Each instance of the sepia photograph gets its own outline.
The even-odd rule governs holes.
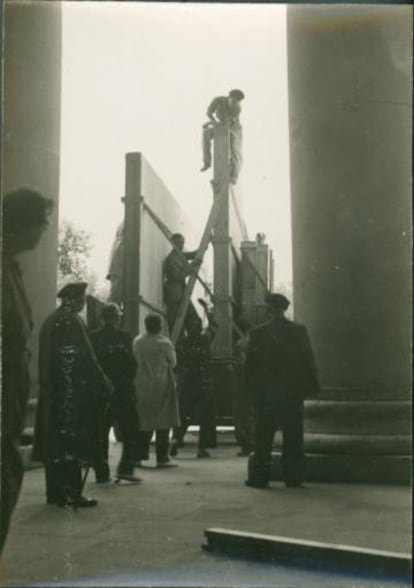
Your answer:
[[[0,7],[2,30],[1,109],[1,468],[0,587],[95,587],[408,588],[412,583],[412,223],[413,8],[411,4],[172,2],[89,0],[4,0]]]

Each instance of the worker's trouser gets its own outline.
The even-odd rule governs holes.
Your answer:
[[[201,375],[200,370],[193,368],[187,371],[181,388],[180,403],[180,414],[181,426],[174,429],[174,438],[178,443],[182,443],[187,430],[190,425],[199,425],[198,447],[200,450],[216,446],[216,434],[215,419],[214,400],[213,395],[208,384]]]
[[[251,481],[261,484],[267,484],[270,478],[271,452],[274,434],[277,430],[281,430],[283,435],[282,456],[282,468],[285,484],[300,484],[304,477],[304,446],[303,423],[303,406],[276,407],[256,407],[254,461]]]
[[[169,459],[168,455],[169,449],[169,429],[159,429],[155,431],[155,441],[156,457],[157,463],[166,463]],[[138,433],[139,439],[139,443],[138,443],[140,451],[138,457],[143,460],[148,460],[149,458],[150,444],[154,431],[142,431]]]
[[[238,123],[233,123],[229,126],[230,134],[230,165],[229,180],[232,184],[236,184],[242,164],[242,126]],[[210,167],[212,163],[212,151],[211,147],[214,136],[214,126],[209,126],[203,127],[202,139],[203,153],[203,163],[206,168]]]
[[[108,463],[109,453],[109,433],[112,426],[116,422],[119,428],[121,434],[122,450],[121,458],[117,470],[118,474],[130,475],[133,473],[137,450],[137,432],[139,428],[139,420],[136,408],[134,395],[130,393],[128,382],[127,384],[113,382],[115,390],[114,396],[108,411],[107,410],[102,428],[102,438],[100,441],[101,449],[99,462],[94,467],[97,481],[104,481],[110,477],[110,471]]]

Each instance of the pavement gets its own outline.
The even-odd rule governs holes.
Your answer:
[[[1,563],[0,586],[217,586],[332,586],[336,587],[409,586],[406,579],[340,572],[331,568],[328,561],[321,569],[311,569],[238,559],[208,553],[202,550],[205,528],[216,527],[405,553],[411,553],[411,491],[409,487],[393,486],[309,483],[300,488],[287,488],[276,482],[264,490],[244,487],[248,459],[236,457],[237,448],[228,434],[220,434],[218,448],[211,451],[211,459],[196,459],[196,434],[188,433],[188,441],[177,457],[178,468],[156,470],[153,456],[145,468],[136,471],[143,479],[143,484],[97,485],[91,473],[86,486],[85,495],[99,499],[98,507],[74,512],[45,504],[43,469],[26,471],[24,485]],[[111,464],[114,472],[120,451],[119,444],[111,444]]]

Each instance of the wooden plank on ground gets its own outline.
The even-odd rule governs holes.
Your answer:
[[[410,576],[411,566],[411,555],[407,553],[392,552],[352,546],[290,538],[278,536],[218,528],[211,528],[204,531],[207,541],[207,545],[203,546],[204,550],[243,556],[278,563],[306,566],[318,566],[322,565],[324,569],[334,568],[338,570],[348,568],[355,572],[360,571],[390,574],[405,577]]]

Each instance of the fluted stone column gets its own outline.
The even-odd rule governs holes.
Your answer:
[[[309,327],[316,353],[321,380],[324,386],[361,388],[384,392],[391,397],[397,392],[408,392],[410,385],[410,328],[411,142],[411,7],[352,6],[289,6],[288,11],[288,58],[293,238],[294,301],[295,317]]]
[[[294,291],[294,318],[308,327],[314,348],[322,387],[320,398],[305,405],[305,443],[308,456],[307,478],[317,480],[403,483],[410,481],[410,419],[411,259],[411,76],[412,10],[410,6],[288,6],[287,20]],[[275,454],[273,461],[273,478],[280,477],[280,458]]]
[[[4,44],[4,147],[3,192],[25,185],[38,189],[45,196],[54,200],[55,206],[50,225],[36,251],[21,256],[24,278],[34,317],[33,354],[31,365],[32,371],[33,395],[36,395],[37,373],[37,343],[39,328],[45,316],[55,308],[57,261],[58,204],[59,190],[60,110],[61,71],[61,2],[32,2],[6,1],[4,8],[5,35]]]

